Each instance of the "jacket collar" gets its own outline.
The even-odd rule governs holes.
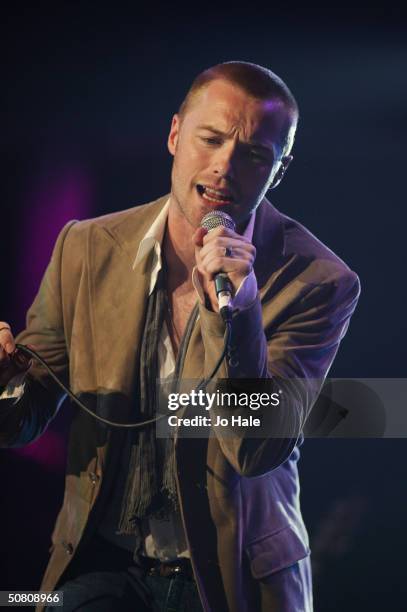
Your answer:
[[[153,203],[97,219],[90,227],[92,235],[88,242],[88,255],[91,272],[89,291],[92,308],[91,328],[96,355],[98,385],[108,390],[119,390],[130,398],[134,381],[134,369],[138,363],[148,293],[150,283],[151,253],[141,258],[133,268],[140,242],[165,206],[169,196],[164,196]],[[282,216],[265,200],[257,210],[253,234],[253,242],[258,250],[254,268],[262,297],[272,284],[280,266],[284,248]],[[199,336],[199,326],[197,326],[191,338],[188,355],[197,372],[198,364],[191,358],[194,351],[198,354],[201,347]],[[119,341],[123,333],[128,338],[126,342]]]
[[[256,258],[254,264],[254,271],[256,276],[261,297],[264,293],[271,275],[280,268],[285,254],[285,248],[283,216],[265,197],[257,209],[255,224],[253,234],[253,243],[256,248]]]
[[[161,230],[162,219],[168,214],[169,194],[168,194],[152,202],[121,213],[116,213],[103,217],[107,222],[103,223],[104,228],[129,258],[131,268],[135,271],[140,268],[144,268],[146,258],[151,251],[151,240],[160,240],[156,232]],[[260,291],[274,270],[279,268],[285,256],[285,242],[283,216],[265,197],[256,210],[252,239],[257,251],[254,269]],[[148,242],[144,242],[143,238],[148,238]]]

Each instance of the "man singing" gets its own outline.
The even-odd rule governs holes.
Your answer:
[[[0,322],[0,433],[2,446],[25,445],[40,436],[56,413],[64,393],[42,365],[14,346],[18,343],[32,346],[85,404],[103,418],[124,423],[153,419],[157,409],[156,380],[172,378],[200,381],[212,372],[224,348],[225,324],[220,314],[214,279],[219,272],[227,273],[231,286],[233,359],[224,360],[216,376],[220,379],[267,379],[286,394],[286,411],[275,412],[274,429],[262,437],[252,437],[249,429],[236,437],[224,436],[218,431],[206,438],[157,438],[154,424],[135,429],[107,426],[75,406],[71,429],[64,501],[52,537],[52,553],[40,590],[64,592],[64,611],[102,612],[135,610],[230,612],[310,612],[313,608],[308,538],[300,510],[297,465],[302,429],[348,327],[359,296],[359,279],[346,264],[299,223],[279,212],[266,198],[266,193],[279,184],[289,165],[298,116],[297,102],[284,82],[267,68],[244,62],[229,62],[212,67],[197,76],[172,122],[167,145],[173,158],[170,194],[144,205],[94,219],[69,222],[60,233],[39,290],[27,316],[27,327],[14,339],[10,323]],[[228,214],[235,222],[235,230],[221,226],[208,232],[200,223],[205,214],[215,210]]]

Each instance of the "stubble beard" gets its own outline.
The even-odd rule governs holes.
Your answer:
[[[194,231],[200,226],[200,222],[205,213],[205,211],[202,212],[199,219],[194,220],[193,213],[195,211],[189,211],[186,205],[182,203],[182,198],[178,197],[173,188],[171,193],[171,197],[173,198],[176,205],[176,209],[178,214],[177,216],[182,217],[192,229]]]
[[[171,199],[173,199],[176,206],[175,209],[177,212],[177,216],[180,220],[184,219],[187,223],[194,231],[199,225],[195,225],[192,218],[188,213],[188,209],[181,204],[182,198],[178,197],[177,192],[176,186],[178,182],[177,178],[178,170],[177,158],[175,156],[173,163],[171,175],[171,181],[172,185],[171,190]],[[180,185],[182,185],[182,181],[180,180]]]

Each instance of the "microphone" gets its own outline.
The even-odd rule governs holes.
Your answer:
[[[232,284],[229,279],[227,273],[223,272],[218,272],[214,278],[216,294],[218,299],[219,309],[221,315],[224,321],[230,321],[232,317]],[[222,211],[214,210],[206,214],[202,219],[200,225],[209,232],[218,227],[223,226],[234,231],[235,231],[235,222],[229,215]]]

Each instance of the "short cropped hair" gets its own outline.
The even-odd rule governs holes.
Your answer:
[[[276,99],[281,101],[288,111],[289,121],[282,132],[280,145],[281,149],[281,156],[287,155],[291,150],[293,143],[299,115],[298,105],[292,93],[283,80],[270,70],[257,64],[240,61],[230,61],[213,66],[200,73],[193,82],[179,109],[178,113],[181,121],[199,92],[211,82],[217,79],[225,80],[239,87],[248,94],[257,99],[262,100]]]

